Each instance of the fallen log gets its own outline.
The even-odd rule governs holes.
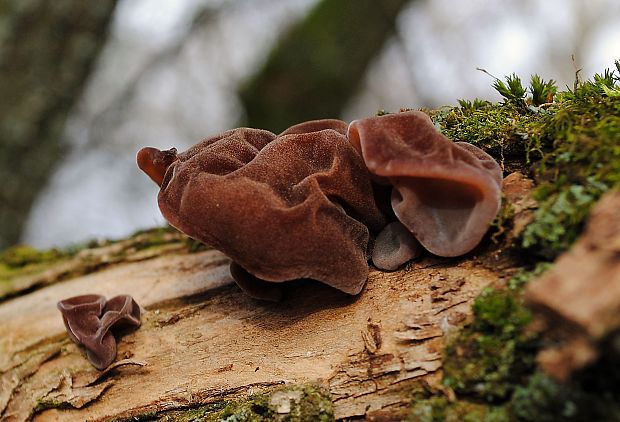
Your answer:
[[[424,258],[396,272],[371,271],[365,291],[354,297],[315,282],[291,283],[285,290],[285,300],[275,304],[250,299],[233,283],[228,270],[229,259],[214,249],[193,253],[166,244],[161,255],[151,253],[148,260],[115,262],[94,272],[50,284],[0,303],[0,412],[4,420],[118,420],[226,401],[283,385],[319,384],[331,397],[335,418],[407,414],[411,389],[423,381],[435,386],[441,375],[441,352],[444,333],[469,315],[471,303],[483,287],[497,282],[510,269],[495,270],[485,267],[493,251],[461,259]],[[56,302],[66,297],[93,292],[107,297],[130,293],[144,309],[142,328],[119,339],[117,365],[103,374],[89,365],[82,350],[68,339]]]

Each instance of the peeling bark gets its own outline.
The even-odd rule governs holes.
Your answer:
[[[187,238],[179,233],[168,232],[158,237],[153,245],[153,233],[146,232],[121,241],[105,243],[97,247],[84,249],[73,256],[60,256],[55,262],[32,263],[16,270],[13,276],[5,280],[0,275],[0,302],[9,298],[29,293],[45,286],[101,270],[105,267],[119,264],[123,262],[135,262],[147,260],[165,253],[170,253],[188,250]],[[155,229],[156,232],[162,229]]]
[[[530,305],[536,312],[548,336],[556,340],[557,346],[540,352],[539,359],[542,368],[558,380],[567,380],[571,373],[593,362],[599,356],[599,346],[602,341],[620,328],[620,212],[620,192],[616,191],[606,194],[593,209],[584,232],[570,250],[558,259],[553,269],[528,286],[526,297]]]
[[[323,380],[333,396],[337,418],[360,416],[370,412],[406,405],[408,392],[417,381],[440,370],[442,337],[455,316],[469,313],[469,304],[482,287],[494,282],[499,275],[466,261],[451,261],[428,258],[394,274],[372,271],[366,290],[356,299],[318,284],[299,283],[287,287],[287,300],[278,304],[265,304],[248,298],[231,282],[224,257],[214,250],[194,255],[182,254],[157,258],[146,263],[131,263],[109,268],[104,271],[56,284],[0,305],[3,387],[7,382],[12,388],[3,390],[3,417],[15,420],[26,420],[35,408],[63,404],[70,408],[42,410],[35,418],[55,417],[59,420],[73,420],[86,417],[98,420],[187,407],[233,397],[250,389],[254,391],[283,383],[298,383]],[[143,327],[119,341],[119,358],[127,357],[145,363],[144,367],[115,367],[100,384],[81,386],[75,382],[86,371],[93,374],[82,352],[63,335],[62,321],[54,305],[60,298],[89,291],[105,294],[130,293],[146,309]],[[28,360],[21,361],[19,350],[30,347]]]

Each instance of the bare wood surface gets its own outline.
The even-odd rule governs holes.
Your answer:
[[[102,420],[176,408],[242,395],[281,383],[322,382],[327,385],[335,403],[337,417],[360,415],[394,405],[403,405],[399,390],[406,389],[407,382],[434,374],[441,368],[440,349],[443,334],[453,320],[459,320],[469,312],[470,303],[482,287],[497,280],[498,275],[469,261],[425,259],[404,270],[392,273],[372,271],[366,290],[359,297],[350,297],[318,283],[298,283],[287,288],[287,299],[279,304],[262,303],[249,298],[233,285],[228,272],[228,259],[215,250],[200,253],[167,255],[145,262],[121,264],[102,271],[52,285],[0,305],[0,361],[1,379],[0,407],[6,420],[24,420],[31,416],[37,404],[64,400],[69,408],[44,410],[35,414],[35,420]],[[121,293],[132,294],[145,310],[142,328],[120,339],[118,359],[129,359],[128,364],[114,369],[102,378],[88,363],[79,348],[68,340],[55,303],[63,297],[95,292],[109,297]],[[79,379],[93,379],[89,384]]]

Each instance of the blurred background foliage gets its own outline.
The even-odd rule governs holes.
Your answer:
[[[44,185],[61,157],[62,147],[60,141],[68,111],[78,98],[95,60],[103,45],[116,0],[102,0],[91,4],[77,0],[48,1],[28,0],[2,0],[0,7],[0,181],[0,247],[11,245],[18,241],[35,197]]]
[[[458,98],[498,100],[490,77],[476,70],[477,65],[499,76],[516,72],[526,79],[534,72],[571,86],[578,66],[585,78],[611,65],[620,55],[620,3],[615,0],[509,0],[500,3],[487,0],[462,4],[449,0],[400,0],[343,2],[336,0],[180,0],[166,3],[153,0],[105,0],[79,3],[73,0],[5,0],[0,3],[0,201],[0,248],[20,242],[42,247],[61,246],[99,237],[119,237],[163,222],[156,205],[157,187],[136,169],[134,156],[141,146],[186,148],[201,139],[242,124],[278,132],[293,123],[314,118],[337,117],[349,120],[371,114],[380,109],[431,107],[456,103]]]
[[[295,123],[318,118],[330,118],[341,115],[352,94],[360,87],[368,65],[379,52],[388,39],[395,34],[395,25],[398,14],[409,0],[389,0],[378,2],[371,0],[361,0],[349,2],[323,0],[300,22],[290,30],[273,49],[264,65],[240,91],[246,115],[246,124],[251,127],[265,128],[279,133]]]

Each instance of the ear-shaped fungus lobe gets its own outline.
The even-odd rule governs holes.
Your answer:
[[[478,244],[500,208],[502,174],[498,164],[493,158],[475,146],[462,142],[453,143],[435,129],[429,117],[421,112],[414,111],[362,119],[351,123],[348,132],[349,140],[362,156],[371,173],[388,179],[394,185],[391,202],[397,218],[407,227],[427,250],[439,256],[457,256],[468,252]]]
[[[155,183],[161,186],[165,173],[170,164],[176,160],[176,149],[174,148],[164,151],[151,147],[147,147],[140,150],[137,155],[137,163],[140,169],[144,171]]]
[[[140,327],[140,309],[131,296],[123,295],[114,297],[107,302],[103,296],[97,295],[83,295],[66,299],[58,302],[58,308],[62,314],[64,323],[70,338],[76,343],[82,345],[86,348],[88,360],[98,369],[104,369],[112,363],[116,356],[116,341],[110,329],[117,330],[126,327]]]
[[[365,283],[368,271],[367,254],[369,231],[378,232],[386,222],[374,202],[368,173],[361,159],[341,133],[330,128],[309,133],[293,128],[278,137],[267,131],[239,128],[202,142],[180,155],[167,171],[158,198],[160,208],[164,216],[172,225],[189,235],[224,252],[251,275],[267,281],[278,282],[302,278],[318,280],[350,294],[357,294]]]

